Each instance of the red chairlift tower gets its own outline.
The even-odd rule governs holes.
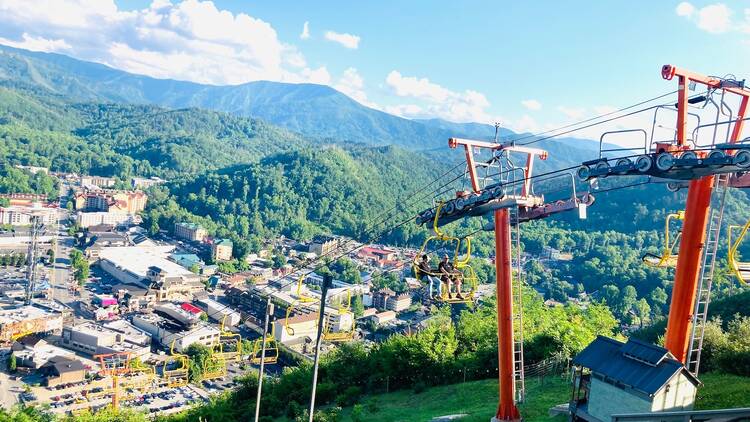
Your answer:
[[[666,64],[661,70],[662,77],[667,80],[678,79],[678,100],[674,107],[658,106],[655,110],[667,108],[676,112],[677,120],[674,139],[669,141],[653,141],[653,129],[650,146],[646,139],[642,154],[635,159],[621,158],[612,167],[606,157],[584,163],[577,173],[582,180],[618,175],[647,175],[670,180],[688,181],[688,190],[682,234],[678,255],[665,341],[665,347],[678,359],[683,362],[694,375],[698,373],[704,328],[722,219],[725,194],[728,187],[750,187],[750,180],[746,176],[750,168],[750,146],[741,139],[750,93],[744,86],[744,81],[700,75]],[[688,111],[688,104],[712,104],[716,109],[716,121],[708,124],[697,123],[690,138],[688,132],[688,117],[697,115]],[[697,144],[699,129],[713,126],[714,134],[711,143]],[[727,94],[739,96],[739,107],[735,116],[724,99]],[[706,87],[706,95],[690,97],[687,91],[699,84]],[[716,139],[719,126],[727,128],[725,143],[718,143]],[[726,121],[718,121],[721,115],[729,116]],[[712,210],[712,193],[716,200]],[[712,98],[719,95],[719,103]]]
[[[498,324],[499,398],[497,411],[493,421],[506,421],[521,420],[515,403],[524,399],[522,313],[522,290],[519,224],[528,221],[577,208],[580,204],[591,205],[594,197],[587,194],[576,196],[573,174],[562,175],[571,179],[572,196],[568,199],[545,204],[544,197],[533,194],[532,175],[535,157],[546,160],[547,152],[541,149],[517,145],[455,138],[450,138],[449,148],[464,147],[467,165],[467,175],[472,187],[472,192],[458,192],[456,198],[444,203],[439,207],[426,210],[416,218],[417,225],[434,221],[436,228],[462,218],[493,214],[496,252],[496,285]],[[526,155],[524,167],[514,167],[510,160],[509,153]],[[490,152],[493,158],[487,162],[476,162],[474,152],[482,150]],[[490,169],[501,169],[498,173],[490,174]],[[500,181],[496,183],[488,183],[498,176]],[[513,260],[518,270],[514,276]],[[482,168],[485,172],[484,176],[479,174]],[[515,257],[511,254],[515,247]]]

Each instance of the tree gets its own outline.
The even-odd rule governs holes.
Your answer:
[[[668,295],[664,289],[660,287],[655,287],[651,292],[649,296],[651,303],[655,309],[654,310],[657,314],[661,314],[666,304],[668,299]]]
[[[272,268],[277,269],[281,268],[287,264],[287,260],[285,256],[282,254],[275,254],[272,258]]]
[[[634,307],[638,299],[636,289],[631,285],[627,285],[621,290],[619,309],[621,317],[626,317],[628,314]]]
[[[7,362],[8,371],[12,373],[16,371],[17,369],[17,359],[14,353],[10,353],[8,357]]]
[[[641,299],[637,301],[634,307],[637,316],[638,316],[641,329],[643,326],[645,321],[650,318],[651,307],[650,306],[645,298],[641,298]]]
[[[364,307],[361,295],[355,295],[352,300],[352,306],[351,304],[352,311],[355,317],[357,318],[362,316],[364,312]]]
[[[200,272],[200,267],[198,263],[193,263],[188,270],[195,274],[199,274]]]
[[[73,211],[74,207],[74,203],[71,201],[67,201],[66,205],[66,209],[69,211]]]

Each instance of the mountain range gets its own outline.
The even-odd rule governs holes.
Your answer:
[[[294,84],[265,81],[259,81],[230,86],[217,86],[165,79],[159,79],[129,73],[100,64],[83,61],[59,54],[35,52],[0,45],[0,85],[22,90],[42,91],[76,102],[106,102],[155,105],[171,108],[200,108],[256,118],[304,135],[309,138],[344,143],[362,143],[368,145],[394,145],[416,150],[446,150],[447,139],[452,136],[469,137],[486,140],[495,137],[495,126],[478,123],[455,123],[439,119],[411,120],[389,114],[363,105],[329,86],[312,84]],[[538,146],[549,151],[552,158],[548,166],[578,162],[592,158],[598,146],[594,141],[572,138],[539,141]],[[499,136],[506,140],[528,135],[501,129]]]

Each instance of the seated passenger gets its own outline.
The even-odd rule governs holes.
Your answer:
[[[456,286],[456,297],[460,299],[464,298],[460,290],[461,286],[460,275],[455,269],[447,254],[445,254],[442,261],[440,263],[438,269],[441,274],[441,279],[446,285],[448,294],[448,298],[452,298],[452,290],[451,286],[455,284]]]
[[[440,280],[434,276],[434,269],[431,267],[429,257],[427,254],[423,254],[418,265],[418,277],[421,281],[425,281],[429,282],[429,295],[430,299],[435,299],[434,292],[436,288],[437,290],[438,296],[442,295],[442,286]]]

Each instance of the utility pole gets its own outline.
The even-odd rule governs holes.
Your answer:
[[[262,343],[260,365],[256,401],[255,417],[253,421],[258,422],[259,418],[260,405],[261,399],[264,370],[267,338],[268,327],[270,315],[272,315],[274,311],[274,306],[271,302],[271,297],[269,294],[266,305],[266,311],[264,320],[263,339]]]
[[[317,382],[319,362],[320,348],[322,340],[322,333],[325,315],[324,314],[327,291],[332,281],[332,276],[329,274],[324,275],[321,290],[321,296],[318,323],[314,359],[313,375],[309,414],[309,422],[313,422],[315,403],[316,388]]]

